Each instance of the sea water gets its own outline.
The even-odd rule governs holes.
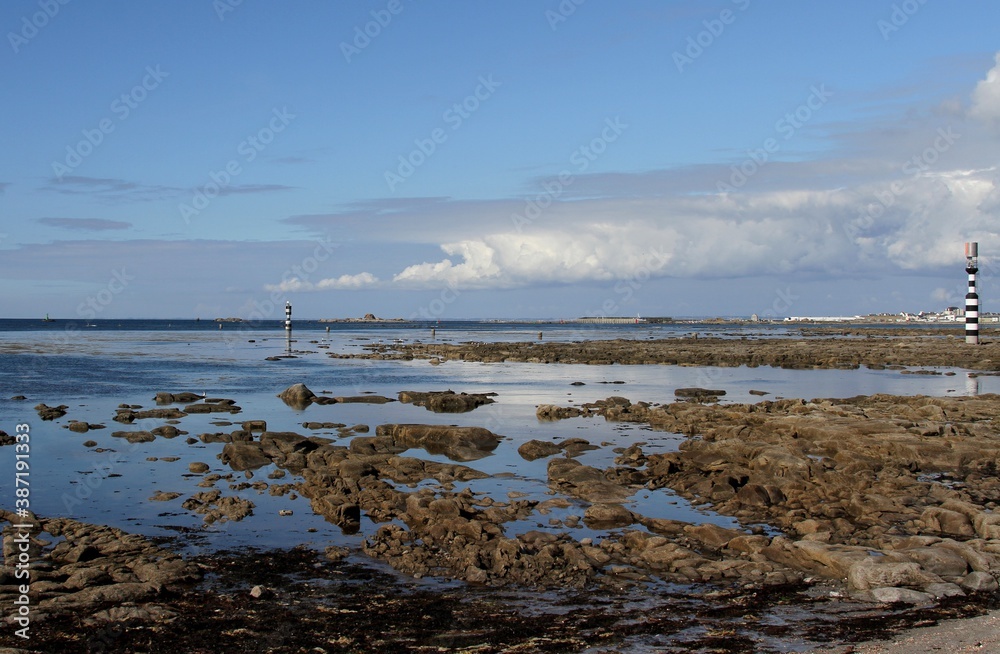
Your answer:
[[[265,419],[269,430],[324,436],[346,446],[350,441],[333,430],[308,431],[303,421],[375,426],[388,423],[449,424],[486,427],[504,438],[492,455],[464,464],[490,475],[487,479],[452,484],[451,492],[465,487],[501,502],[513,497],[544,501],[556,496],[547,484],[547,458],[527,462],[516,451],[527,440],[585,439],[598,447],[577,457],[582,463],[601,468],[613,465],[617,450],[640,442],[646,454],[676,449],[684,437],[643,426],[585,417],[545,423],[534,415],[538,404],[579,405],[615,395],[637,402],[671,403],[675,388],[693,386],[725,389],[724,404],[782,397],[845,397],[877,393],[942,396],[997,392],[997,377],[971,377],[963,370],[937,369],[940,375],[905,375],[896,370],[792,370],[776,368],[558,364],[397,361],[332,358],[329,354],[363,353],[372,345],[415,342],[532,341],[540,337],[547,342],[621,338],[644,339],[678,337],[694,332],[733,337],[785,338],[796,333],[782,326],[652,325],[600,325],[545,323],[298,323],[290,338],[280,326],[192,321],[98,321],[91,323],[0,321],[0,429],[14,435],[16,424],[30,425],[31,507],[38,515],[70,517],[154,536],[177,535],[182,547],[214,550],[245,545],[273,547],[344,545],[355,547],[380,526],[364,518],[360,532],[348,535],[312,512],[308,500],[247,488],[234,490],[225,479],[214,484],[225,496],[237,495],[255,503],[254,515],[239,522],[204,524],[202,517],[181,507],[183,500],[206,489],[197,485],[205,475],[189,473],[189,463],[206,462],[216,474],[233,472],[218,460],[223,444],[186,443],[188,436],[237,430],[242,420]],[[237,414],[191,414],[175,425],[189,434],[137,445],[111,436],[112,432],[149,430],[166,422],[152,419],[125,426],[111,420],[119,404],[154,408],[156,392],[183,392],[233,399],[243,410]],[[312,405],[303,410],[290,409],[276,395],[299,381],[318,394],[334,396],[379,395],[395,399],[400,391],[450,390],[472,393],[496,393],[495,403],[464,414],[434,414],[421,407],[401,403]],[[692,505],[669,491],[639,488],[625,506],[646,516],[737,527],[735,520]],[[570,518],[582,516],[587,503],[568,497],[569,504],[504,526],[508,537],[533,529],[568,531],[576,538],[603,536]],[[15,498],[15,448],[0,447],[0,505],[12,510]],[[295,475],[269,479],[276,466],[266,466],[253,474],[233,473],[233,482],[295,483]],[[68,405],[66,417],[42,422],[34,405]],[[107,426],[80,435],[65,429],[71,419]],[[181,493],[178,498],[164,503],[148,499],[158,491]],[[405,455],[447,463],[446,457],[412,450]],[[441,487],[434,479],[403,490]]]

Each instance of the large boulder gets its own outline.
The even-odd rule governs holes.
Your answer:
[[[303,383],[297,383],[287,388],[277,396],[287,405],[295,409],[300,410],[307,408],[313,402],[317,396]]]

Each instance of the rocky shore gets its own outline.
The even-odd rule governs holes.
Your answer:
[[[605,365],[610,364],[645,365],[727,366],[852,369],[862,367],[881,369],[891,366],[958,367],[976,371],[1000,371],[1000,342],[987,339],[979,347],[966,347],[961,329],[891,330],[875,328],[838,331],[816,328],[788,338],[741,336],[690,336],[652,340],[617,340],[570,342],[553,342],[387,343],[367,346],[364,353],[341,354],[331,353],[330,357],[396,360],[429,359],[437,362],[455,360],[495,363],[514,362]]]
[[[249,417],[233,430],[188,437],[189,445],[210,445],[230,474],[210,474],[205,462],[188,466],[204,488],[180,504],[209,523],[248,519],[255,506],[217,486],[305,497],[313,511],[348,534],[359,532],[363,515],[379,525],[356,549],[220,552],[182,558],[164,542],[63,518],[30,518],[33,605],[38,629],[31,651],[308,651],[320,642],[324,651],[579,651],[583,649],[732,652],[777,651],[790,639],[819,646],[870,639],[900,625],[986,611],[1000,601],[1000,396],[942,397],[873,395],[850,398],[765,400],[750,404],[719,404],[724,389],[676,389],[678,400],[664,404],[618,395],[574,406],[540,405],[535,412],[540,424],[600,420],[680,436],[676,450],[650,449],[643,440],[609,450],[606,467],[585,464],[585,454],[613,446],[595,439],[555,437],[517,442],[482,426],[456,426],[445,420],[369,425],[305,422],[306,433],[268,430],[267,420]],[[641,342],[416,344],[374,345],[362,358],[810,367],[963,366],[979,371],[994,371],[992,343],[973,349],[941,333],[897,337],[868,333],[793,339],[688,338]],[[245,411],[235,400],[161,392],[154,408],[123,404],[110,419],[128,426],[139,420],[163,420],[161,427],[110,434],[133,444],[177,437],[188,415],[211,414],[232,419]],[[298,383],[278,395],[290,407],[400,401],[440,414],[474,412],[503,398],[491,393],[399,390],[397,397],[319,395]],[[489,478],[475,464],[501,448],[513,448],[524,462],[545,461],[546,500],[470,490],[467,482]],[[666,519],[644,514],[632,500],[640,493],[668,491],[738,522],[731,527]],[[10,605],[16,597],[17,528],[4,529],[4,568],[0,576],[0,600]],[[36,406],[40,418],[60,420],[68,407]],[[150,500],[181,503],[180,493],[162,493]],[[26,647],[6,631],[0,645]],[[310,429],[336,429],[334,436],[309,434]],[[24,521],[5,512],[0,518],[14,526]]]

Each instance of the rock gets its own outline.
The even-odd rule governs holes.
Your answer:
[[[746,535],[741,532],[733,529],[729,529],[709,523],[699,525],[686,527],[684,530],[686,534],[698,540],[710,549],[717,550],[727,547],[732,539]]]
[[[186,414],[230,413],[234,414],[242,411],[241,407],[225,402],[210,402],[206,400],[204,403],[191,404],[184,407],[183,413]]]
[[[717,389],[710,389],[695,387],[681,388],[675,389],[674,393],[675,397],[693,399],[703,401],[715,401],[718,397],[726,395],[726,390]]]
[[[992,575],[986,572],[978,571],[973,571],[966,576],[960,583],[961,588],[971,593],[996,593],[1000,588],[996,578]]]
[[[942,534],[969,537],[976,535],[975,529],[969,517],[959,512],[936,507],[929,507],[921,514],[920,519],[927,527],[929,531]]]
[[[391,441],[392,445],[406,449],[411,448],[421,448],[432,454],[441,454],[455,461],[470,461],[477,460],[489,455],[500,444],[500,437],[484,428],[478,427],[461,427],[445,425],[399,424],[385,424],[376,427],[376,437],[388,437]]]
[[[130,443],[142,443],[155,441],[155,437],[151,432],[145,431],[136,431],[132,432],[120,431],[116,431],[111,434],[112,437],[121,438],[125,438]]]
[[[546,421],[551,421],[583,416],[581,409],[574,407],[561,407],[554,405],[539,405],[536,410],[536,416],[539,420]]]
[[[256,584],[250,591],[249,595],[255,599],[267,599],[273,596],[273,591],[262,586]]]
[[[325,557],[332,562],[337,563],[345,559],[350,554],[350,550],[346,547],[332,546],[325,547]]]
[[[151,433],[162,438],[171,439],[181,435],[185,435],[189,432],[182,431],[171,425],[162,425],[164,426],[157,427],[151,430]]]
[[[188,404],[200,401],[203,397],[190,392],[184,392],[176,394],[172,394],[167,392],[157,392],[153,400],[159,405],[178,403]]]
[[[397,401],[396,399],[375,395],[362,395],[358,396],[340,396],[333,398],[329,398],[332,402],[341,403],[353,403],[376,404],[383,404]]]
[[[587,526],[593,529],[614,529],[627,526],[636,522],[636,516],[626,508],[619,504],[593,504],[586,509],[584,515],[584,521]]]
[[[297,383],[285,389],[278,396],[285,404],[295,409],[300,410],[307,408],[310,404],[314,402],[317,396],[303,383]]]
[[[882,587],[900,587],[904,586],[921,587],[941,580],[932,577],[922,570],[919,564],[912,562],[878,562],[865,560],[852,565],[848,573],[848,582],[851,587],[860,590],[869,590]]]
[[[207,472],[210,470],[210,466],[208,464],[201,462],[193,462],[189,464],[189,471],[196,474],[202,474]]]
[[[42,402],[34,407],[40,418],[44,421],[54,420],[65,416],[68,408],[68,405],[60,405],[56,407],[49,407]]]
[[[952,583],[932,583],[924,587],[923,591],[932,595],[938,599],[943,599],[953,597],[964,597],[966,594],[959,585]]]
[[[873,600],[883,603],[904,603],[914,605],[926,605],[935,603],[935,597],[931,594],[914,590],[908,588],[888,587],[881,587],[877,588],[873,588],[869,593]]]
[[[169,492],[157,491],[154,495],[149,498],[150,501],[170,501],[179,497],[180,497],[180,493],[173,492]]]
[[[267,424],[265,420],[250,420],[242,422],[241,426],[243,431],[250,432],[262,432],[267,431]]]
[[[558,444],[551,442],[536,440],[531,440],[524,443],[518,448],[518,452],[521,457],[528,461],[532,461],[559,453],[562,449]]]
[[[413,404],[417,406],[422,406],[436,413],[462,413],[471,411],[480,406],[495,402],[492,398],[497,393],[477,394],[456,393],[448,389],[447,391],[429,392],[401,391],[398,396],[400,402]]]
[[[67,427],[71,432],[78,433],[85,433],[89,431],[90,427],[88,423],[84,421],[77,421],[73,420],[75,421],[71,421]]]
[[[573,459],[563,458],[553,458],[547,466],[548,479],[551,486],[592,503],[600,503],[613,504],[625,501],[633,493],[629,489],[609,481],[601,470],[584,465]]]
[[[230,442],[224,446],[219,456],[221,461],[236,471],[255,470],[271,463],[271,459],[264,453],[260,444],[256,442]]]
[[[932,547],[920,547],[895,551],[917,562],[925,570],[942,577],[949,578],[963,577],[968,572],[968,562],[957,552],[950,548]]]

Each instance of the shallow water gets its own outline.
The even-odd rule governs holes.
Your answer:
[[[241,522],[203,526],[202,518],[180,507],[203,477],[187,472],[190,462],[207,462],[215,473],[231,472],[216,459],[223,444],[185,444],[185,436],[132,445],[110,433],[153,429],[165,421],[151,420],[124,426],[111,420],[119,403],[154,408],[154,393],[187,391],[232,399],[244,410],[238,414],[188,415],[176,426],[195,437],[204,432],[230,432],[239,427],[213,423],[265,419],[271,431],[290,431],[339,439],[336,433],[303,429],[303,421],[370,425],[399,422],[484,426],[505,438],[493,455],[466,464],[493,477],[455,486],[503,500],[509,494],[541,501],[554,497],[546,482],[546,458],[528,463],[516,453],[519,445],[531,439],[559,440],[578,436],[602,447],[578,456],[580,462],[602,468],[612,464],[616,449],[640,442],[647,453],[674,449],[682,439],[676,435],[590,417],[542,423],[534,415],[538,404],[578,405],[616,395],[635,401],[671,402],[674,388],[692,386],[726,389],[723,402],[752,402],[779,397],[846,397],[871,393],[949,395],[998,392],[998,377],[969,378],[965,371],[942,369],[939,375],[905,375],[893,370],[789,370],[774,368],[709,368],[699,367],[447,362],[436,366],[424,361],[383,361],[331,359],[327,352],[359,352],[370,343],[437,339],[454,341],[533,340],[541,330],[546,340],[684,335],[691,328],[643,326],[471,325],[436,328],[336,325],[329,333],[318,323],[286,340],[281,330],[232,328],[117,328],[110,324],[92,329],[43,328],[0,331],[0,429],[12,434],[17,423],[31,425],[31,508],[39,514],[107,524],[149,535],[184,534],[191,547],[215,549],[246,545],[269,547],[357,545],[380,526],[363,519],[360,533],[348,536],[313,513],[307,501],[250,489],[231,491],[224,480],[215,485],[226,495],[236,494],[255,502],[254,515]],[[393,398],[401,391],[497,392],[496,403],[465,414],[434,414],[420,407],[398,403],[313,405],[302,411],[288,408],[275,395],[298,381],[320,394],[344,396],[372,393]],[[638,489],[627,506],[642,515],[736,527],[734,520],[699,509],[666,490]],[[504,527],[510,536],[532,529],[567,529],[564,521],[582,517],[587,504],[570,498],[570,504]],[[14,450],[0,447],[0,506],[14,506]],[[67,416],[53,422],[42,422],[32,407],[39,403],[69,405]],[[105,429],[77,435],[63,428],[72,419],[107,425]],[[272,465],[254,472],[253,481],[283,484],[297,481],[291,475],[271,481]],[[577,538],[602,536],[581,523],[569,531]],[[157,490],[182,494],[169,502],[148,501]],[[405,455],[446,462],[442,456],[411,450]],[[264,358],[290,353],[297,358],[268,361]],[[82,446],[85,440],[97,441],[97,449]],[[247,481],[242,473],[234,473],[234,482]],[[294,515],[280,518],[277,512],[289,509]],[[771,333],[779,338],[789,332],[780,328]],[[752,389],[769,393],[763,398],[750,393]],[[27,401],[10,400],[15,395],[27,395]],[[438,487],[432,479],[421,486]]]

